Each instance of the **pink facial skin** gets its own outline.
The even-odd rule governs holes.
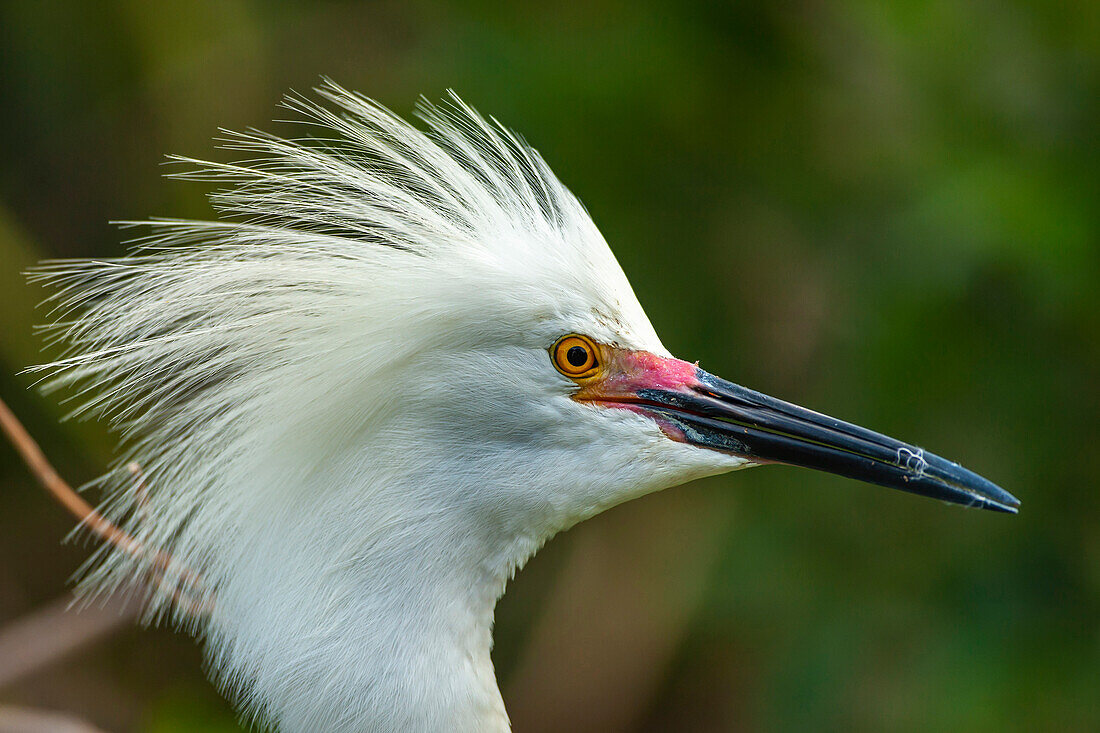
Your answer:
[[[679,442],[686,442],[682,430],[647,409],[645,401],[637,395],[639,390],[656,389],[671,391],[686,391],[699,384],[696,374],[697,365],[674,358],[666,358],[644,351],[631,351],[605,347],[601,349],[603,368],[599,374],[583,385],[573,398],[579,401],[593,403],[604,407],[626,409],[654,419],[666,436]]]

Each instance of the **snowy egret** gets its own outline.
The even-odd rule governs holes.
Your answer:
[[[510,728],[490,657],[493,610],[509,578],[552,535],[621,502],[695,478],[773,462],[814,468],[950,502],[1013,513],[1019,501],[989,481],[919,448],[733,384],[671,356],[659,340],[616,260],[584,209],[526,142],[453,97],[441,105],[421,103],[422,132],[366,98],[326,82],[320,104],[295,96],[285,102],[312,128],[292,141],[255,131],[227,136],[226,147],[246,153],[243,163],[215,163],[186,159],[179,177],[222,184],[211,200],[224,217],[214,222],[167,219],[131,223],[146,228],[129,257],[105,260],[46,263],[36,277],[56,286],[57,323],[47,331],[68,350],[42,370],[50,385],[74,387],[83,399],[76,412],[100,415],[119,430],[124,448],[117,468],[104,478],[104,514],[129,540],[102,546],[83,585],[89,593],[109,593],[156,566],[148,601],[149,618],[169,617],[202,635],[213,676],[247,715],[283,731],[504,731]],[[144,468],[141,491],[133,491],[132,461]]]

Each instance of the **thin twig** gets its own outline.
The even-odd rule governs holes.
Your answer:
[[[101,514],[78,494],[54,469],[39,446],[8,406],[0,398],[0,427],[7,436],[32,473],[49,493],[82,524],[103,540],[136,558],[143,558],[149,554],[143,544]],[[158,588],[173,560],[170,554],[158,550],[153,552],[150,572]],[[199,603],[186,597],[177,586],[171,594],[174,603],[191,615],[204,615],[210,611],[207,603]],[[148,499],[140,466],[131,463],[130,469],[137,479],[140,505],[143,510]],[[201,584],[201,578],[195,573],[185,568],[180,571],[180,578],[189,585]]]
[[[64,481],[51,465],[39,446],[4,402],[0,398],[0,426],[35,477],[48,492],[66,509],[100,538],[134,556],[144,555],[144,549],[140,542],[108,520],[97,511]]]

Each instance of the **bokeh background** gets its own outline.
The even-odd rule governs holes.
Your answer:
[[[1024,500],[1018,518],[970,511],[803,470],[775,467],[706,480],[625,505],[556,539],[520,574],[498,608],[495,659],[516,731],[979,731],[1100,730],[1100,4],[1092,0],[890,0],[711,2],[458,3],[205,0],[69,2],[0,3],[0,395],[18,412],[70,482],[89,481],[111,460],[111,438],[98,424],[58,423],[63,407],[33,391],[21,368],[42,359],[33,329],[42,292],[24,284],[20,272],[40,258],[119,255],[122,236],[107,220],[161,215],[207,217],[204,186],[160,179],[163,153],[226,157],[210,142],[219,128],[272,127],[281,94],[314,86],[322,73],[407,115],[420,94],[437,98],[449,87],[524,134],[590,209],[671,351],[736,381],[918,443],[982,472]],[[114,607],[66,615],[67,581],[89,551],[81,542],[61,544],[73,523],[35,484],[6,443],[0,450],[0,658],[0,707],[59,710],[106,731],[238,731],[234,714],[204,678],[198,644],[171,631],[140,629]]]

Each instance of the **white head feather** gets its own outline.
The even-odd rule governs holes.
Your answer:
[[[509,575],[555,532],[627,498],[742,464],[743,460],[669,441],[652,421],[625,411],[593,410],[568,398],[575,385],[552,369],[546,350],[561,334],[578,331],[605,343],[667,355],[617,262],[584,209],[526,143],[453,97],[441,107],[423,103],[418,109],[429,130],[423,133],[369,100],[328,83],[320,92],[338,111],[294,97],[286,102],[326,135],[290,141],[256,132],[229,136],[228,145],[253,157],[238,164],[201,163],[177,177],[230,184],[211,198],[226,218],[218,221],[153,220],[132,255],[118,260],[53,263],[38,275],[56,286],[61,317],[51,336],[70,350],[46,369],[54,386],[76,385],[84,411],[107,417],[125,438],[119,467],[136,460],[146,473],[147,501],[138,511],[129,473],[118,469],[105,479],[105,513],[148,547],[166,550],[174,561],[148,603],[151,618],[171,613],[205,637],[213,673],[253,717],[286,731],[485,730],[508,728],[489,657],[492,610]],[[150,565],[108,547],[101,552],[85,588],[107,593]],[[196,603],[210,608],[200,621],[185,615]],[[176,591],[190,601],[172,611]]]

